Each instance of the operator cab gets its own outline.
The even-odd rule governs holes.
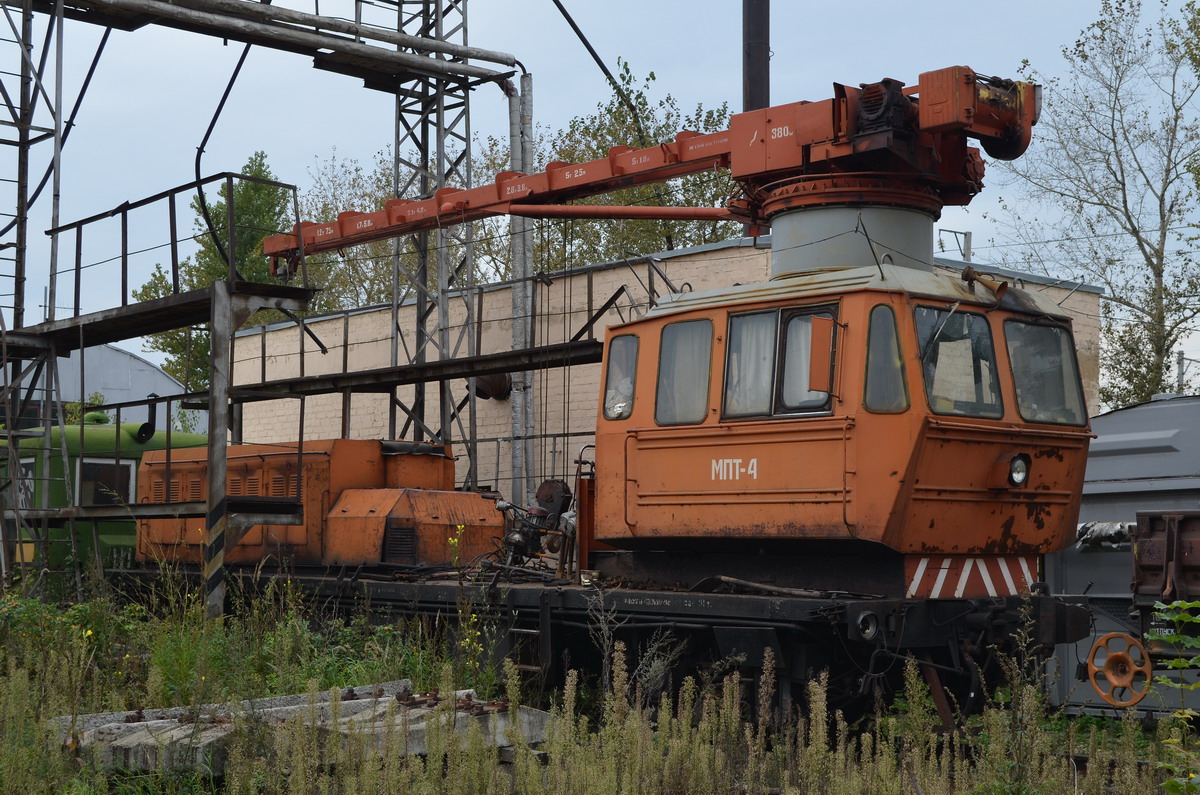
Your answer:
[[[686,538],[694,549],[796,551],[813,544],[878,547],[879,554],[1036,555],[1058,548],[1072,536],[1090,433],[1069,320],[1048,300],[1007,286],[970,283],[938,273],[886,265],[812,273],[724,290],[675,296],[639,320],[609,329],[597,440],[597,499],[594,534],[598,541],[631,550],[673,547]]]

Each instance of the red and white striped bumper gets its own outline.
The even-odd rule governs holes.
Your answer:
[[[910,556],[905,557],[906,596],[910,598],[969,598],[1014,596],[1029,593],[1031,583],[1038,581],[1040,555],[990,556]]]

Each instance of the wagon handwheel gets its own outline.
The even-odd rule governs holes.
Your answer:
[[[1096,693],[1108,704],[1118,707],[1130,707],[1141,701],[1147,693],[1152,671],[1152,663],[1146,649],[1139,640],[1126,633],[1115,632],[1104,635],[1095,641],[1089,653],[1087,666],[1089,679]],[[1102,651],[1104,655],[1097,661]]]

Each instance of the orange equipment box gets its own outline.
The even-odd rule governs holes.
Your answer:
[[[228,453],[228,493],[230,497],[249,496],[298,499],[303,507],[303,521],[296,525],[252,526],[225,558],[228,563],[256,563],[268,557],[283,558],[296,565],[325,565],[330,563],[327,515],[347,490],[373,490],[392,495],[388,510],[396,505],[398,489],[453,489],[454,463],[444,446],[401,441],[339,440],[304,441],[301,465],[296,442],[230,446]],[[138,477],[138,502],[155,503],[205,500],[207,496],[207,450],[173,450],[168,462],[165,450],[144,455]],[[205,534],[203,518],[139,519],[137,539],[138,560],[166,559],[201,564]],[[351,558],[347,550],[357,546],[362,562],[381,560],[383,549],[377,545],[370,549],[348,538],[336,543],[338,560]],[[478,495],[463,494],[478,503]]]

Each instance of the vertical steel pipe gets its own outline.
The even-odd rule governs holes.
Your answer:
[[[531,504],[534,494],[534,484],[537,473],[533,472],[534,462],[534,435],[536,430],[532,372],[525,372],[524,377],[525,388],[524,405],[524,418],[525,450],[524,454],[525,476],[524,504]],[[520,132],[522,167],[524,174],[534,170],[533,134],[533,79],[531,73],[525,72],[520,77]],[[525,335],[524,347],[529,348],[534,344],[533,313],[534,284],[532,280],[533,272],[533,243],[532,224],[528,219],[522,219],[521,232],[523,239],[522,250],[524,254],[523,274],[525,278],[524,294],[526,303],[525,321],[523,327]]]
[[[770,0],[743,0],[743,112],[768,107],[770,102]]]
[[[528,284],[526,268],[525,237],[523,233],[525,219],[510,215],[510,263],[512,328],[511,333],[513,350],[522,350],[526,345],[524,323],[528,315]],[[512,377],[511,410],[511,475],[510,500],[521,503],[525,493],[525,446],[521,440],[525,426],[525,372],[513,372]],[[515,172],[524,172],[520,93],[515,87],[509,95],[510,167]]]

